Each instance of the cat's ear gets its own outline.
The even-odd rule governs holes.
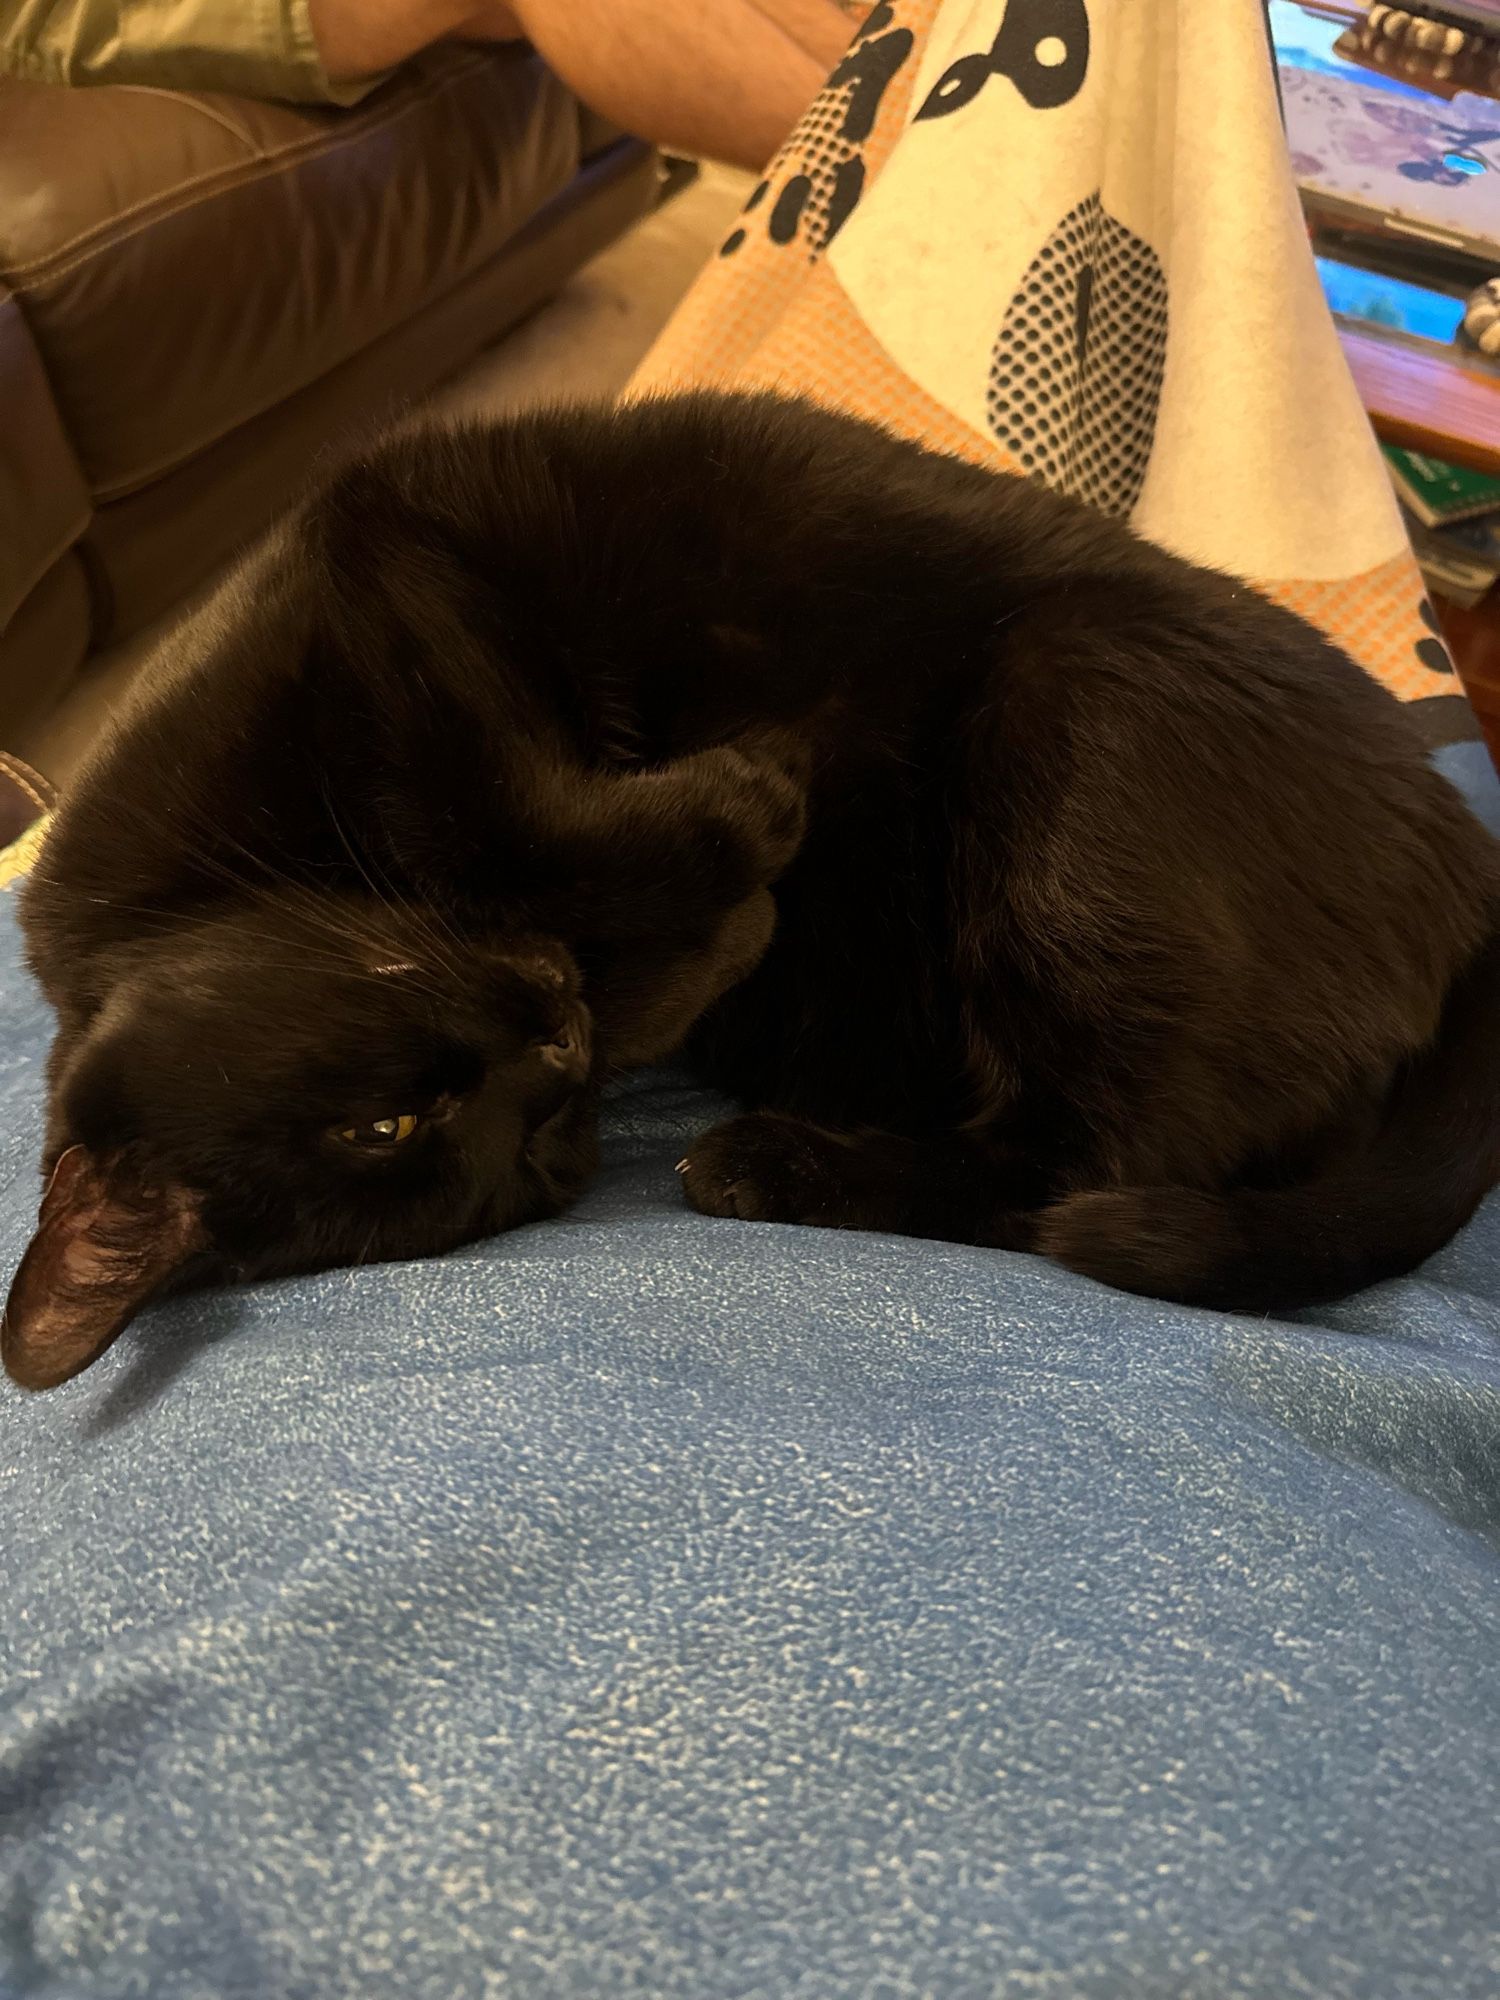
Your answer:
[[[80,1145],[60,1156],[41,1203],[37,1229],[13,1280],[0,1330],[0,1355],[7,1373],[20,1387],[40,1391],[66,1382],[103,1353],[136,1314],[183,1266],[209,1246],[196,1197],[180,1186],[148,1186],[118,1162],[100,1161]]]

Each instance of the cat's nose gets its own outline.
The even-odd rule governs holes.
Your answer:
[[[542,1057],[549,1065],[565,1075],[582,1077],[588,1069],[590,1046],[587,1018],[581,1010],[574,1010],[552,1038],[541,1046]]]

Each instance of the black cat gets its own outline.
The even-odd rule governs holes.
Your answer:
[[[1307,625],[1233,581],[1173,559],[1075,503],[916,448],[854,421],[773,399],[700,397],[397,439],[340,472],[270,540],[211,618],[186,627],[148,692],[65,804],[23,906],[32,962],[58,1014],[41,1222],[10,1293],[3,1356],[17,1381],[43,1388],[81,1369],[165,1286],[428,1253],[559,1211],[589,1178],[601,1085],[677,1047],[750,1110],[697,1141],[684,1168],[687,1198],[711,1214],[895,1231],[1038,1250],[1114,1284],[1223,1308],[1288,1308],[1409,1268],[1453,1233],[1500,1174],[1500,850],[1426,761],[1398,704]]]

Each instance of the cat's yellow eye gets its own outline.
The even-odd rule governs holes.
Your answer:
[[[411,1136],[417,1128],[418,1119],[409,1113],[338,1129],[337,1137],[347,1144],[374,1149],[399,1145]]]

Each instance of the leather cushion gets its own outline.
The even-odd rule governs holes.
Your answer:
[[[307,385],[479,268],[574,171],[579,157],[578,113],[574,100],[526,47],[429,51],[354,110],[326,110],[116,86],[78,91],[0,80],[0,274],[20,301],[94,497],[117,497],[161,476],[229,431]]]
[[[424,395],[442,378],[547,298],[574,270],[649,208],[655,189],[655,157],[636,142],[623,142],[582,170],[498,254],[469,277],[311,385],[224,438],[163,480],[98,508],[81,545],[90,562],[99,639],[107,643],[137,629],[160,613],[267,524],[295,492],[310,463],[340,437],[390,416],[393,406]]]
[[[36,728],[59,701],[83,663],[90,646],[94,597],[79,553],[69,549],[50,565],[0,633],[0,745],[29,755]]]
[[[82,532],[91,510],[88,488],[69,443],[19,302],[0,284],[0,478],[0,634],[45,573]]]

